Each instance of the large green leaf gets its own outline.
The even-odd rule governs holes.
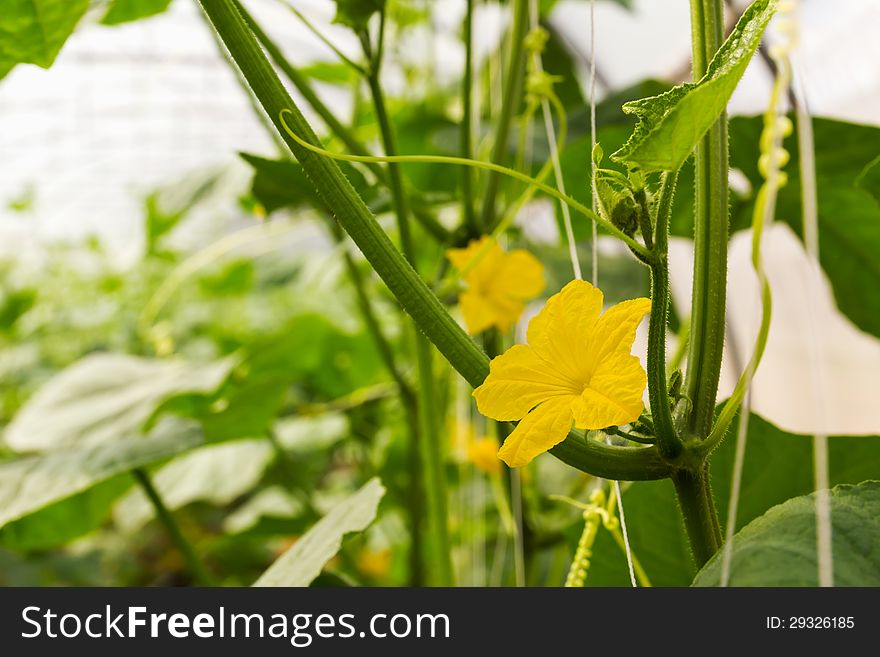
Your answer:
[[[813,490],[813,449],[811,436],[787,433],[753,413],[749,419],[741,492],[739,499],[736,527],[741,528],[771,507],[793,497],[807,494]],[[829,472],[831,485],[859,483],[867,479],[880,478],[880,436],[834,436],[829,439]],[[724,444],[711,456],[711,480],[720,518],[724,522],[728,513],[729,495],[734,461],[735,437],[732,432]]]
[[[0,80],[18,63],[34,63],[46,69],[51,66],[64,43],[73,31],[89,5],[88,0],[5,0],[0,11]]]
[[[741,528],[774,506],[794,497],[810,493],[813,488],[813,458],[811,437],[784,432],[754,413],[750,418],[736,523],[736,528]],[[637,482],[624,489],[623,498],[631,543],[635,554],[642,562],[653,584],[683,586],[688,584],[694,572],[677,506],[673,487],[669,481]],[[880,437],[837,437],[829,439],[830,485],[859,483],[867,479],[880,478]],[[599,531],[587,585],[626,586],[629,581],[624,554],[603,529]],[[731,435],[711,456],[711,481],[720,520],[725,523],[727,516],[735,447],[735,436]]]
[[[294,160],[282,159],[271,159],[247,153],[240,153],[240,157],[255,169],[250,192],[269,214],[283,208],[297,208],[305,206],[324,207],[311,182],[306,176],[301,165]],[[342,162],[341,169],[356,190],[367,203],[375,198],[375,189],[369,185],[360,171],[348,163]]]
[[[623,108],[625,112],[635,115],[639,121],[630,140],[611,157],[616,160],[647,171],[672,171],[678,169],[690,155],[698,143],[723,112],[759,43],[766,27],[776,8],[777,0],[756,0],[743,14],[733,31],[712,59],[703,78],[697,82],[676,87],[661,95],[627,103]]]
[[[197,364],[176,360],[153,360],[120,354],[102,353],[85,357],[51,379],[24,406],[6,429],[5,440],[14,449],[20,451],[36,451],[74,445],[92,446],[115,441],[124,436],[140,431],[162,403],[177,395],[213,392],[227,377],[235,361],[229,358],[205,364]]]
[[[254,487],[259,481],[272,459],[273,451],[268,441],[263,440],[242,440],[224,444],[207,446],[175,459],[155,472],[152,478],[153,483],[167,507],[173,510],[197,501],[207,502],[218,505],[228,504]],[[119,502],[114,510],[114,518],[119,526],[129,532],[135,531],[154,516],[154,508],[141,489],[132,491]]]
[[[267,569],[254,584],[254,586],[308,586],[321,572],[324,566],[341,548],[343,536],[348,533],[363,531],[376,517],[378,505],[384,494],[385,490],[378,478],[373,478],[353,495],[337,505]]]
[[[792,499],[772,509],[737,533],[734,539],[729,584],[733,586],[817,586],[816,497],[816,493]],[[880,586],[880,482],[873,481],[860,484],[839,486],[831,490],[830,499],[834,580],[835,586]],[[694,586],[716,586],[720,583],[722,553],[717,553],[696,576]]]
[[[19,548],[34,548],[58,544],[91,529],[106,516],[112,501],[132,483],[132,479],[121,480],[116,477],[129,471],[170,457],[202,444],[204,435],[195,423],[169,418],[162,421],[145,437],[138,431],[118,435],[112,443],[67,446],[37,455],[24,457],[0,463],[0,524],[3,542]]]
[[[100,22],[105,25],[115,25],[129,22],[156,15],[165,11],[170,5],[172,0],[112,0],[112,1],[107,11]]]
[[[880,154],[875,159],[870,162],[860,173],[856,180],[856,185],[869,193],[875,200],[880,205]]]
[[[865,294],[863,290],[880,289],[880,209],[876,194],[880,193],[876,161],[880,152],[880,128],[818,118],[813,118],[813,127],[816,176],[820,260],[832,286],[838,307],[860,329],[880,337],[880,295]],[[763,183],[756,164],[760,156],[759,141],[763,122],[760,117],[737,117],[730,122],[731,166],[743,172],[755,190]],[[779,191],[776,219],[788,223],[798,235],[803,235],[798,141],[793,136],[784,143],[792,158],[785,170],[789,183]],[[752,203],[734,200],[730,230],[746,229],[750,224]],[[680,234],[693,234],[689,225],[673,223]]]

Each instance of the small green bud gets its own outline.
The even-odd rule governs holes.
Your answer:
[[[640,210],[634,199],[629,195],[622,195],[615,204],[611,212],[611,222],[620,230],[631,238],[639,228],[639,214]]]
[[[600,144],[596,143],[592,151],[592,160],[598,168],[604,156],[604,152]]]
[[[680,369],[674,371],[670,377],[668,390],[670,398],[676,399],[681,396],[681,389],[683,378],[682,372]]]

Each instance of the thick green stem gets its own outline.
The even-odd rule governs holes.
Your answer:
[[[471,159],[473,155],[473,133],[472,118],[473,108],[472,99],[473,77],[473,12],[474,0],[467,0],[466,12],[464,21],[463,34],[465,45],[465,65],[462,83],[462,90],[463,114],[460,129],[460,155],[465,158]],[[473,200],[473,172],[470,167],[462,167],[462,199],[463,223],[471,232],[477,233],[476,218]]]
[[[491,161],[496,164],[503,165],[508,155],[508,142],[511,125],[521,101],[526,59],[523,42],[528,28],[528,0],[513,0],[513,20],[510,33],[509,56],[506,69],[503,76],[505,86],[500,116],[496,125]],[[488,233],[494,228],[496,221],[496,199],[501,177],[493,171],[487,175],[480,220],[481,227]]]
[[[142,468],[132,470],[132,474],[151,503],[159,520],[163,524],[171,539],[183,557],[192,575],[197,583],[204,586],[214,586],[216,583],[198,556],[191,544],[187,541],[175,519],[164,503],[160,495],[154,486],[150,477]]]
[[[418,327],[471,386],[480,386],[489,372],[488,358],[452,318],[428,286],[397,250],[334,161],[300,146],[286,131],[280,115],[284,109],[288,124],[299,136],[310,143],[318,143],[316,136],[277,77],[254,37],[236,11],[231,0],[198,0],[268,115],[334,215]],[[570,433],[570,437],[550,452],[573,467],[599,477],[622,480],[652,480],[670,476],[670,467],[657,448],[611,446]]]
[[[655,253],[651,262],[652,284],[652,302],[649,323],[647,376],[648,374],[648,387],[653,423],[656,431],[657,443],[664,455],[669,458],[674,458],[681,452],[682,444],[673,426],[666,382],[666,332],[669,297],[669,283],[667,250],[668,240],[668,225],[678,173],[664,173],[656,218],[656,233],[653,241]]]
[[[430,573],[437,586],[453,586],[453,574],[447,522],[447,490],[444,463],[443,443],[439,435],[433,372],[431,344],[423,334],[416,333],[417,368],[419,379],[417,408],[419,420],[418,442],[422,480],[427,508],[432,568]],[[409,225],[408,205],[400,170],[398,164],[388,163],[388,173],[403,254],[413,268],[417,267],[415,247]],[[380,32],[380,41],[376,49],[376,56],[368,76],[368,82],[386,155],[397,155],[396,139],[388,114],[379,78],[382,45]]]
[[[709,434],[713,422],[724,340],[728,233],[728,164],[727,119],[724,113],[698,146],[695,153],[695,217],[694,270],[689,347],[687,365],[686,390],[693,407],[689,420],[689,432],[700,439]],[[721,45],[723,36],[723,0],[691,0],[693,59],[693,76],[696,81],[702,77],[711,58]]]
[[[680,470],[672,476],[677,496],[695,561],[698,568],[702,567],[720,547],[721,539],[706,469],[702,465],[693,470]]]

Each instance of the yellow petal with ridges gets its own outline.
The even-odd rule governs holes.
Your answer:
[[[581,387],[575,382],[561,375],[558,370],[539,357],[533,349],[526,345],[516,345],[490,362],[490,372],[484,383],[475,389],[473,393],[479,410],[483,415],[501,421],[517,420],[523,417],[540,402],[560,396],[570,396],[579,394]]]
[[[573,418],[571,408],[573,396],[562,396],[549,399],[530,412],[517,426],[505,441],[497,455],[511,467],[521,467],[527,464],[536,456],[548,450],[565,439],[571,427]]]
[[[574,280],[569,283],[557,294],[552,296],[539,314],[530,321],[527,334],[528,342],[544,360],[551,362],[569,377],[575,380],[583,378],[590,363],[588,353],[594,329],[603,305],[603,293],[585,281]]]
[[[609,354],[615,351],[622,351],[630,353],[635,337],[636,330],[641,321],[650,312],[651,302],[648,298],[638,298],[619,303],[604,312],[597,322],[595,329],[595,341],[590,350],[597,363]]]
[[[596,430],[613,425],[623,425],[636,421],[644,407],[642,398],[646,385],[646,375],[637,357],[624,352],[615,352],[604,359],[599,365],[588,385],[572,406],[576,426],[580,429]]]

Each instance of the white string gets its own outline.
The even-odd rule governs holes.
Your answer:
[[[620,486],[618,481],[614,479],[613,484],[617,500],[618,513],[621,527],[631,584],[634,589],[638,587],[635,573],[632,553],[629,540]]]
[[[819,244],[813,130],[800,75],[796,73],[793,88],[796,100],[796,118],[798,138],[803,212],[803,230],[805,247],[810,263],[810,275],[806,281],[809,316],[815,317],[815,302],[820,292],[822,275],[819,257]],[[828,435],[822,431],[816,431],[813,438],[814,486],[816,490],[817,554],[817,571],[819,587],[830,587],[834,586],[828,450]],[[826,402],[819,383],[826,380],[824,363],[820,353],[820,346],[823,342],[822,327],[815,321],[808,322],[810,342],[809,359],[811,385],[816,412],[817,425],[824,430],[826,413]]]
[[[595,0],[591,0],[590,7],[590,75],[589,98],[590,105],[591,163],[591,209],[596,214],[598,205],[598,193],[596,183],[596,164],[593,156],[597,144],[596,125],[596,58],[595,9]],[[598,258],[598,228],[596,222],[591,222],[591,234],[592,284],[598,288],[598,275],[599,271]]]

